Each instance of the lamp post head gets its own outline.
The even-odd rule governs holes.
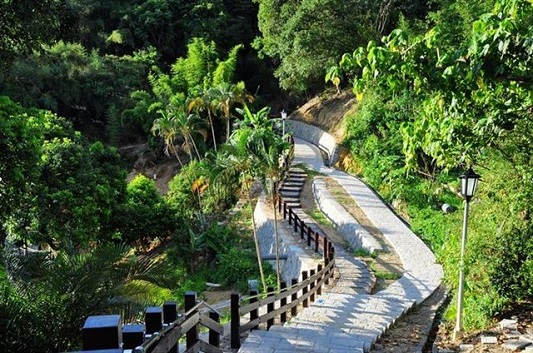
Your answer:
[[[474,172],[471,166],[465,173],[460,176],[461,180],[461,194],[466,201],[469,202],[475,192],[478,182],[481,176]]]
[[[281,116],[284,121],[287,117],[287,113],[283,110],[282,109]]]

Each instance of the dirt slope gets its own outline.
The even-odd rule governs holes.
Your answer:
[[[334,136],[339,143],[342,139],[344,134],[344,128],[343,123],[344,117],[354,111],[356,107],[356,101],[355,97],[351,91],[344,91],[339,94],[334,94],[318,96],[310,100],[298,109],[290,113],[290,119],[301,121],[321,128]]]

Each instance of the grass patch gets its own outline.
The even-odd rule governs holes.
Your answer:
[[[375,252],[371,253],[371,252],[365,249],[361,248],[357,249],[356,248],[353,252],[353,255],[356,257],[367,258],[371,258],[375,259],[377,256],[377,252]]]
[[[316,222],[320,225],[331,227],[333,227],[333,225],[331,221],[317,208],[316,208],[311,211],[308,212],[309,216]]]
[[[397,280],[401,278],[402,274],[385,270],[384,270],[382,266],[381,266],[372,258],[366,258],[362,260],[367,264],[369,268],[376,278],[378,280],[389,281],[393,281]]]
[[[401,278],[401,275],[400,275],[396,273],[385,271],[373,271],[374,274],[377,279],[388,280],[397,280]]]

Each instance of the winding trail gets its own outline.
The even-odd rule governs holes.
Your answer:
[[[377,339],[400,317],[415,305],[419,304],[431,295],[440,284],[443,274],[441,266],[437,264],[434,256],[429,249],[409,228],[374,192],[358,179],[343,172],[324,166],[322,156],[319,149],[310,143],[300,139],[295,139],[295,152],[294,165],[303,164],[336,180],[355,201],[366,215],[382,233],[398,254],[403,264],[404,275],[385,289],[372,295],[365,291],[356,291],[349,284],[336,287],[323,295],[309,307],[283,326],[274,326],[268,331],[252,331],[243,343],[239,352],[248,353],[283,353],[296,352],[319,353],[368,352]],[[353,269],[348,265],[339,268],[341,283],[345,283],[353,275]]]

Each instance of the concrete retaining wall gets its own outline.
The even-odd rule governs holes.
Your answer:
[[[316,268],[317,263],[313,258],[306,254],[300,246],[293,244],[294,238],[285,224],[285,222],[282,218],[278,220],[279,248],[279,255],[287,255],[287,259],[281,261],[281,277],[287,284],[291,284],[291,279],[295,278],[301,281],[301,272]],[[271,256],[275,255],[276,251],[274,220],[272,216],[264,194],[262,194],[259,198],[254,211],[254,215],[260,247],[261,256]],[[267,261],[276,269],[275,261]]]
[[[328,166],[333,166],[338,159],[338,147],[336,139],[330,134],[315,126],[294,120],[286,120],[286,130],[292,132],[295,137],[300,138],[309,142],[320,148],[320,149],[328,154]]]
[[[349,244],[351,249],[363,249],[371,253],[378,250],[382,250],[382,247],[375,237],[370,234],[365,228],[361,226],[343,206],[339,204],[327,189],[325,181],[319,178],[315,178],[313,182],[313,192],[315,200],[319,208],[328,218],[334,225],[337,231]]]

